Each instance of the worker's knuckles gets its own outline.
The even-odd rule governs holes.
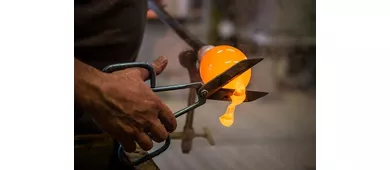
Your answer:
[[[159,110],[155,109],[148,108],[148,105],[145,105],[141,106],[137,106],[137,108],[129,113],[129,117],[131,121],[130,123],[134,124],[137,128],[142,130],[146,128],[148,128],[152,125],[154,121],[158,120],[158,111]]]
[[[155,94],[151,93],[149,94],[144,94],[141,98],[141,95],[137,103],[136,110],[134,111],[146,113],[152,114],[151,113],[156,116],[159,114],[157,114],[162,108],[162,101],[158,99],[158,98]],[[145,93],[147,93],[146,91]]]
[[[120,79],[128,79],[126,80],[137,78],[135,77],[140,77],[142,73],[143,72],[139,69],[141,68],[130,68],[126,69],[118,71],[113,72],[112,75],[113,75]]]
[[[111,133],[109,133],[115,136],[113,137],[122,143],[120,144],[133,146],[134,142],[137,138],[138,133],[142,133],[142,130],[138,128],[132,123],[128,121],[123,120],[119,120],[116,125],[113,125],[113,128]]]

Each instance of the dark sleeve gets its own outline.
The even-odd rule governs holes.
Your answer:
[[[130,62],[136,60],[137,55],[142,41],[144,29],[146,21],[147,4],[147,0],[76,0],[74,8],[74,56],[85,63],[95,67],[100,70],[110,64],[121,62]],[[81,134],[100,133],[100,129],[96,125],[89,114],[84,114],[81,108],[75,102],[75,134]]]
[[[147,0],[79,0],[75,1],[74,26],[75,27],[74,42],[75,57],[88,64],[100,69],[107,65],[119,62],[130,62],[135,60],[142,41],[146,21],[147,5]]]

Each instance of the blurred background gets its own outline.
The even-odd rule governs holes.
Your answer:
[[[212,145],[204,138],[194,138],[191,151],[186,154],[182,153],[182,140],[174,140],[167,151],[154,159],[161,170],[185,169],[226,170],[230,169],[255,170],[261,169],[272,170],[313,170],[316,166],[316,129],[315,70],[316,48],[315,39],[316,21],[315,0],[164,0],[165,9],[182,23],[195,35],[205,42],[215,45],[222,44],[232,45],[243,51],[248,58],[261,57],[266,59],[252,69],[252,79],[248,89],[269,92],[269,95],[256,101],[242,104],[237,107],[235,123],[229,128],[222,126],[219,121],[219,117],[225,112],[229,102],[209,101],[203,106],[195,110],[193,126],[196,132],[203,133],[205,126],[209,131],[216,144]],[[170,85],[190,82],[187,70],[180,65],[178,58],[179,53],[190,48],[170,28],[157,19],[150,13],[142,46],[137,60],[151,62],[160,55],[168,57],[169,63],[166,69],[157,79],[157,85]],[[187,106],[188,90],[158,93],[173,112]],[[178,126],[177,131],[182,131],[187,117],[183,116],[178,119]]]

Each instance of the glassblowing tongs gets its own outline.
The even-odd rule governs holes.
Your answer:
[[[183,89],[191,88],[195,88],[197,91],[197,95],[198,101],[193,104],[178,111],[173,114],[177,118],[182,115],[206,103],[207,99],[227,101],[231,101],[230,97],[233,93],[235,89],[227,89],[221,88],[251,68],[258,63],[264,59],[262,58],[254,58],[250,59],[242,60],[216,77],[210,81],[206,83],[199,82],[184,84],[164,86],[156,87],[156,75],[153,67],[151,64],[139,62],[125,63],[116,64],[110,65],[104,68],[102,72],[110,73],[121,70],[129,68],[140,67],[149,70],[150,88],[155,92],[159,92]],[[171,138],[169,136],[162,147],[132,162],[128,160],[121,146],[119,147],[118,152],[118,156],[121,161],[127,165],[134,167],[143,163],[157,156],[163,152],[169,147]],[[246,90],[246,98],[243,102],[250,102],[262,97],[269,93],[263,92],[254,91]]]

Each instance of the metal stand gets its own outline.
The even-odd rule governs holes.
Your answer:
[[[186,115],[186,120],[184,128],[182,132],[175,132],[171,134],[171,138],[174,139],[182,139],[182,152],[187,154],[191,151],[192,147],[192,142],[195,137],[203,137],[207,139],[210,145],[215,145],[215,141],[212,137],[210,130],[206,127],[203,128],[204,132],[205,133],[196,133],[194,129],[193,128],[194,110],[190,110]],[[191,83],[196,82],[200,82],[201,80],[199,73],[199,72],[196,66],[197,60],[197,54],[196,52],[192,50],[182,52],[179,56],[179,60],[181,65],[188,70],[189,75]],[[189,89],[188,106],[193,105],[196,101],[196,90],[193,88]]]
[[[178,35],[182,39],[189,45],[191,46],[193,50],[184,51],[179,55],[179,59],[182,66],[188,70],[189,75],[191,83],[196,82],[201,82],[201,79],[196,64],[198,62],[197,53],[200,49],[206,45],[193,35],[184,27],[180,24],[171,16],[160,6],[153,0],[148,0],[148,4],[149,8],[153,10],[157,15],[159,19],[174,30]],[[182,153],[189,153],[192,147],[192,140],[196,137],[202,137],[206,138],[211,145],[215,145],[215,143],[208,128],[204,126],[204,133],[196,133],[193,128],[194,111],[192,108],[186,115],[186,120],[184,128],[182,132],[175,132],[170,134],[172,139],[182,139]],[[188,106],[195,104],[196,96],[197,91],[192,87],[189,92],[188,102]]]

